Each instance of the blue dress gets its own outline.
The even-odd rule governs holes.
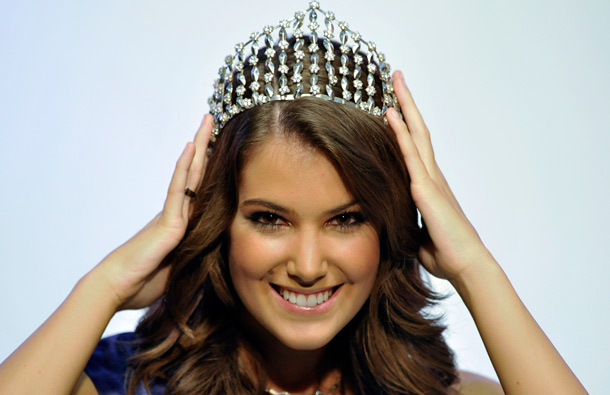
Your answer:
[[[92,381],[100,395],[125,395],[127,386],[125,379],[127,374],[128,360],[136,351],[135,334],[130,332],[120,334],[102,339],[98,344],[93,353],[85,368],[85,372]],[[165,390],[163,383],[155,381],[150,387],[152,395],[159,395],[164,394]],[[136,395],[145,395],[147,394],[142,384],[136,391]]]

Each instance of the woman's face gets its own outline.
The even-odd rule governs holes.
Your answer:
[[[289,348],[300,350],[314,350],[325,346],[355,316],[369,296],[376,276],[380,256],[378,234],[345,187],[339,175],[330,161],[316,150],[297,141],[280,137],[275,137],[255,148],[242,171],[238,194],[238,208],[230,229],[229,265],[233,284],[247,311],[256,320],[258,328],[266,335],[270,334]]]

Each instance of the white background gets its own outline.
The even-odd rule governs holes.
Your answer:
[[[439,162],[467,214],[544,330],[591,393],[605,393],[609,355],[609,211],[610,55],[609,3],[605,1],[325,1],[321,4],[378,45],[394,68],[401,68],[432,133]],[[249,33],[306,8],[307,1],[224,2],[188,1],[1,1],[0,6],[0,219],[0,360],[5,358],[53,311],[83,274],[146,223],[161,207],[174,162],[208,108],[206,104],[217,69],[236,42],[246,40]],[[460,367],[493,376],[493,370],[467,311],[455,295],[441,305],[449,325],[448,338],[457,354]],[[139,313],[121,313],[112,321],[107,334],[132,329]],[[439,290],[450,291],[445,283],[438,282]]]

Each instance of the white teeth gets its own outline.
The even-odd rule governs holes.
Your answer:
[[[314,294],[308,294],[308,295],[292,292],[282,288],[279,288],[279,294],[286,300],[301,307],[314,307],[327,301],[332,295],[332,290],[328,290]]]

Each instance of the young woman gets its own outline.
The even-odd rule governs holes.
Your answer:
[[[365,77],[370,101],[353,103],[361,81],[357,48],[343,64],[344,49],[317,39],[313,28],[308,56],[300,56],[299,35],[281,38],[274,50],[253,48],[246,67],[228,61],[213,99],[215,116],[206,115],[194,139],[179,157],[162,212],[131,239],[110,254],[79,282],[63,304],[0,368],[0,388],[9,393],[145,393],[194,393],[387,394],[495,391],[495,385],[459,375],[442,336],[443,328],[424,311],[435,298],[420,277],[420,264],[433,274],[451,282],[471,312],[506,393],[582,393],[584,389],[525,308],[502,271],[462,211],[436,163],[428,131],[399,71],[389,86],[382,58],[376,68],[370,58],[360,60],[373,81]],[[98,342],[111,317],[119,310],[152,306],[134,333]],[[258,98],[257,73],[270,72],[271,94],[265,99]],[[337,57],[347,84],[333,83],[334,69],[326,67]],[[296,95],[300,81],[307,81],[311,97]],[[315,56],[325,46],[326,64]],[[316,93],[316,85],[329,88],[324,95]],[[389,107],[380,118],[373,108]],[[272,58],[272,65],[250,60]],[[284,87],[291,93],[275,100]],[[308,12],[319,10],[314,1]]]

